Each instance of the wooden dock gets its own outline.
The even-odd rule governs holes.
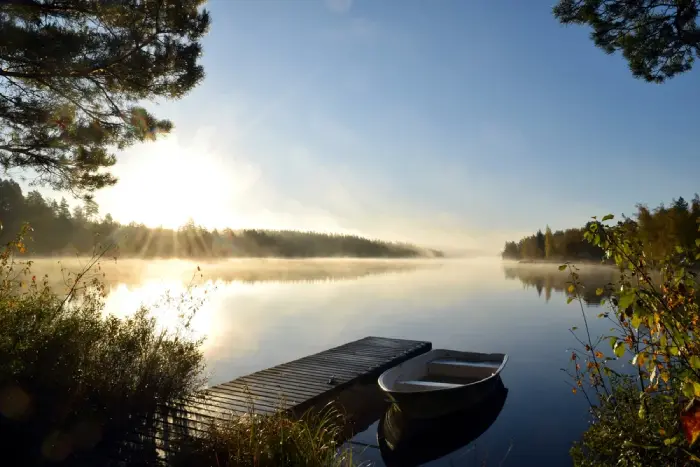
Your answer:
[[[291,410],[301,412],[320,403],[325,404],[336,394],[362,379],[370,378],[375,379],[384,371],[410,358],[431,350],[431,344],[427,342],[377,337],[368,337],[242,377],[232,381],[214,386],[206,390],[206,405],[196,410],[201,413],[201,408],[210,412],[214,418],[220,418],[214,414],[249,411],[252,407],[256,413],[267,414],[282,410]]]
[[[322,407],[336,400],[361,425],[376,421],[376,396],[365,397],[372,392],[379,393],[376,380],[382,372],[408,359],[429,351],[433,346],[428,342],[370,336],[312,355],[247,375],[231,381],[208,388],[197,398],[178,407],[168,407],[166,417],[158,422],[156,431],[141,432],[132,442],[142,445],[146,441],[154,444],[155,449],[168,451],[169,440],[174,435],[196,435],[213,422],[229,420],[232,415],[252,412],[264,415],[286,410],[297,417],[309,409]],[[369,407],[371,399],[375,400],[374,407]]]

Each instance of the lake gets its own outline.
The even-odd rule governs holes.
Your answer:
[[[154,310],[163,324],[169,327],[178,321],[172,305],[188,283],[194,283],[193,296],[205,299],[191,323],[193,336],[206,338],[203,346],[212,385],[370,335],[431,341],[435,348],[509,353],[510,360],[502,376],[508,392],[504,407],[495,421],[479,439],[430,465],[568,465],[571,442],[578,439],[587,424],[587,405],[582,395],[573,395],[566,376],[560,369],[570,364],[570,348],[576,344],[568,328],[582,325],[581,310],[576,302],[566,305],[566,273],[558,271],[556,265],[519,265],[489,258],[465,260],[235,260],[207,263],[168,260],[156,261],[122,260],[103,264],[109,292],[105,309],[120,316],[130,313],[141,304],[162,303],[164,290],[172,290],[173,301]],[[582,269],[582,276],[590,291],[612,279],[613,270],[593,265]],[[594,317],[600,312],[594,292],[589,292],[587,311],[595,335],[607,332],[610,326]],[[59,269],[55,261],[39,260],[36,267],[55,275]],[[363,436],[369,442],[375,438],[376,423]],[[367,458],[379,457],[368,447]],[[64,262],[69,269],[75,269],[76,263]]]

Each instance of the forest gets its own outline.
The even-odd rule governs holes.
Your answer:
[[[634,225],[634,231],[638,239],[642,241],[647,259],[657,264],[677,248],[691,248],[695,246],[695,240],[700,219],[700,197],[696,194],[690,204],[682,197],[673,200],[669,206],[662,204],[653,209],[641,204],[637,205],[637,212],[631,217],[624,216],[622,221]],[[509,259],[525,261],[592,260],[600,261],[604,259],[603,250],[585,240],[582,234],[589,228],[590,222],[585,227],[553,231],[547,226],[544,233],[540,230],[534,234],[516,241],[506,242],[502,255],[503,259]]]
[[[0,244],[5,244],[13,239],[24,223],[28,223],[33,230],[27,246],[29,253],[42,256],[61,255],[90,255],[97,244],[106,247],[114,245],[116,254],[128,257],[159,258],[284,257],[292,258],[323,257],[409,258],[442,256],[442,251],[423,249],[412,245],[368,239],[357,236],[294,231],[280,231],[251,229],[235,231],[228,229],[210,231],[190,221],[176,230],[164,228],[150,228],[144,225],[132,223],[124,225],[114,221],[109,213],[100,219],[97,204],[90,200],[71,209],[65,198],[59,201],[43,198],[39,191],[31,191],[24,196],[21,188],[14,180],[0,180],[0,219],[2,226],[0,233]]]

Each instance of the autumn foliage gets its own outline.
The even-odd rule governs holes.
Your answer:
[[[573,370],[567,370],[572,377],[574,392],[582,391],[591,404],[594,422],[581,443],[574,448],[574,459],[578,465],[647,465],[682,465],[699,460],[697,440],[700,434],[700,342],[696,337],[700,331],[700,311],[698,307],[696,262],[700,259],[700,236],[691,244],[679,244],[662,259],[649,260],[648,245],[637,221],[626,219],[610,226],[611,214],[598,221],[595,217],[584,234],[586,240],[604,251],[605,257],[617,265],[619,274],[616,280],[596,290],[596,294],[610,296],[606,310],[598,314],[598,318],[611,321],[611,335],[591,338],[582,299],[584,286],[574,265],[564,264],[559,269],[568,271],[571,279],[569,302],[579,299],[584,325],[582,332],[571,329],[581,347],[572,351]],[[624,371],[613,361],[622,359],[631,363],[632,372]]]

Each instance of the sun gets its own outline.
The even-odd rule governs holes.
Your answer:
[[[235,178],[219,155],[200,147],[182,147],[174,134],[154,142],[140,145],[124,157],[124,161],[115,171],[120,180],[105,199],[98,200],[104,212],[112,212],[114,218],[124,223],[133,222],[141,223],[151,227],[177,228],[183,225],[190,219],[207,228],[215,228],[232,222],[232,190],[227,188]]]

